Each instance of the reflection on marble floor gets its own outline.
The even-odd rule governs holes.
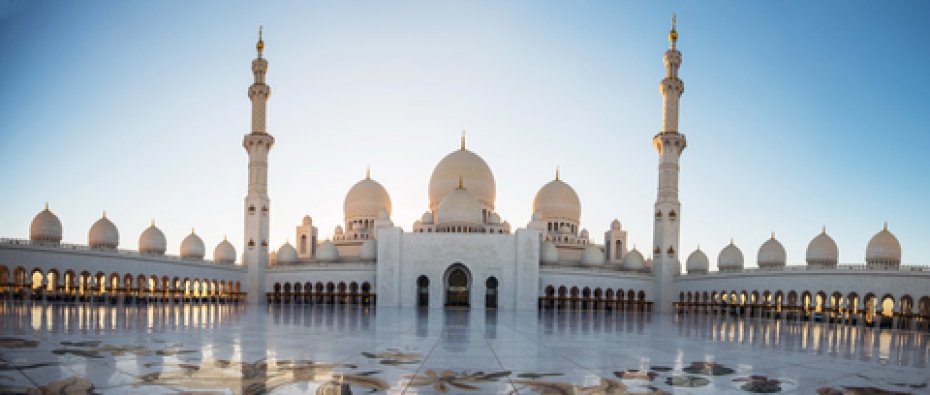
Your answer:
[[[0,393],[101,393],[362,394],[369,393],[674,394],[764,393],[861,394],[930,393],[928,333],[892,331],[808,322],[791,322],[703,315],[669,316],[603,311],[490,312],[459,310],[370,309],[353,306],[277,306],[264,311],[229,305],[106,307],[101,306],[0,304]]]

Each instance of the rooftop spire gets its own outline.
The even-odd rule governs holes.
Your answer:
[[[671,29],[669,33],[669,37],[670,47],[674,49],[678,38],[678,34],[676,29],[677,25],[677,18],[676,14],[673,13],[672,20],[672,24]]]
[[[560,181],[560,167],[557,165],[556,169],[555,178],[556,181]]]
[[[260,25],[259,30],[259,38],[257,43],[256,44],[257,54],[258,52],[258,58],[262,58],[263,51],[264,47],[262,36],[263,27],[264,26]]]
[[[460,147],[461,150],[465,150],[465,146],[466,130],[463,129],[461,136]]]
[[[464,185],[463,178],[462,176],[459,176],[458,181],[458,189],[464,189]]]
[[[368,165],[366,170],[366,174],[365,179],[371,180],[371,171],[370,173],[371,168],[370,165]]]

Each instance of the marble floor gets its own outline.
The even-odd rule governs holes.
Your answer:
[[[0,393],[56,394],[113,393],[281,394],[454,393],[479,394],[696,394],[749,393],[871,394],[929,393],[930,334],[832,325],[701,315],[671,316],[625,312],[492,312],[461,310],[372,309],[355,306],[283,306],[258,309],[223,305],[126,307],[0,303]]]

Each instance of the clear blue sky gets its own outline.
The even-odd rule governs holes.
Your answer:
[[[275,247],[290,238],[303,215],[310,214],[325,239],[341,221],[343,196],[371,164],[373,176],[387,188],[394,203],[393,221],[406,229],[427,209],[427,183],[434,164],[457,147],[460,131],[468,128],[468,145],[488,162],[497,177],[497,211],[514,226],[526,226],[534,193],[552,178],[556,164],[582,199],[582,223],[599,243],[612,218],[620,218],[636,246],[650,246],[657,159],[650,140],[660,127],[662,60],[671,13],[678,12],[684,86],[680,129],[690,140],[681,162],[682,247],[688,254],[698,243],[712,258],[733,236],[752,267],[759,245],[774,231],[787,248],[789,264],[803,264],[806,245],[824,224],[839,244],[841,263],[862,263],[867,242],[886,220],[903,245],[905,264],[930,264],[927,204],[930,142],[929,3],[924,1],[618,2],[298,2],[152,1],[102,2],[0,1],[0,166],[3,170],[0,236],[27,238],[29,222],[47,200],[63,222],[66,242],[86,243],[87,230],[104,209],[121,230],[121,247],[135,249],[139,234],[153,217],[168,236],[169,252],[177,253],[180,240],[195,227],[210,249],[226,235],[242,250],[242,204],[246,186],[246,155],[240,140],[249,130],[248,86],[258,24],[264,24],[271,94],[268,124],[278,143],[271,154],[272,242]]]

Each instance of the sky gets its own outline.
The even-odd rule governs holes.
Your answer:
[[[516,228],[529,222],[533,197],[560,165],[562,178],[578,192],[582,206],[581,224],[599,244],[612,219],[618,218],[629,233],[629,244],[649,251],[657,177],[657,157],[650,140],[660,128],[662,63],[672,13],[677,13],[684,86],[679,127],[689,140],[680,162],[681,248],[687,254],[699,245],[713,261],[732,237],[743,252],[747,267],[754,267],[759,246],[774,232],[787,249],[789,266],[803,264],[806,245],[824,226],[839,244],[840,264],[863,264],[867,241],[887,223],[903,245],[903,264],[930,265],[930,227],[926,227],[930,161],[930,75],[925,71],[930,60],[930,3],[919,1],[624,2],[475,1],[459,2],[409,1],[271,2],[183,1],[69,2],[0,0],[0,167],[2,171],[0,237],[27,238],[29,223],[47,201],[63,223],[65,242],[86,244],[88,229],[104,210],[120,229],[120,248],[136,249],[139,235],[153,218],[168,238],[168,253],[178,253],[180,241],[194,228],[211,251],[225,236],[242,252],[243,204],[247,182],[247,156],[240,143],[250,127],[249,87],[258,26],[263,24],[269,83],[268,130],[277,140],[268,160],[272,247],[291,239],[302,217],[309,214],[325,239],[342,220],[342,203],[349,188],[365,176],[366,166],[391,195],[394,223],[408,231],[428,207],[428,179],[438,161],[458,147],[461,130],[467,130],[467,146],[487,161],[497,179],[497,211]]]

